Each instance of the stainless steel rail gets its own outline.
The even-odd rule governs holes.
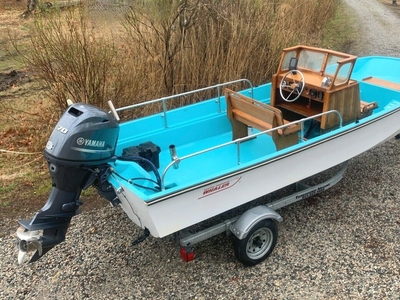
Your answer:
[[[343,120],[341,114],[336,110],[332,110],[325,112],[321,113],[305,118],[280,126],[267,130],[245,137],[241,138],[225,143],[220,144],[216,146],[212,147],[193,153],[180,157],[175,154],[171,162],[167,166],[164,170],[161,177],[161,189],[164,190],[165,188],[164,182],[165,176],[168,170],[173,166],[177,167],[181,161],[198,155],[218,149],[224,147],[234,144],[238,145],[237,146],[237,164],[239,165],[241,164],[240,155],[240,146],[242,142],[252,139],[257,136],[268,133],[291,126],[292,125],[300,123],[301,125],[300,138],[300,142],[304,142],[304,122],[311,119],[315,119],[328,114],[334,114],[338,115],[339,119],[339,128],[343,126]]]
[[[178,94],[160,98],[148,101],[127,106],[115,109],[116,112],[119,112],[152,104],[162,102],[162,110],[164,118],[164,122],[166,129],[168,126],[167,115],[167,111],[166,101],[176,98],[193,94],[213,89],[217,89],[217,96],[216,98],[218,102],[218,112],[221,113],[221,103],[220,99],[222,95],[221,94],[221,88],[228,85],[244,82],[248,84],[250,88],[250,96],[253,97],[253,86],[249,79],[239,79],[237,80],[231,81],[211,86],[190,91]]]

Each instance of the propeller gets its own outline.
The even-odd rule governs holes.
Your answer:
[[[27,252],[36,251],[38,251],[39,256],[43,255],[42,254],[42,244],[41,240],[40,231],[30,231],[21,226],[22,227],[19,227],[17,231],[17,235],[19,239],[18,246],[19,250],[18,259],[18,264],[22,264],[24,261]]]

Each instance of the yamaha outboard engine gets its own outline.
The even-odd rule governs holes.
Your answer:
[[[19,253],[18,262],[22,262],[27,251],[36,250],[30,261],[35,261],[56,245],[64,241],[71,218],[77,214],[79,206],[82,204],[79,199],[82,190],[88,187],[95,181],[99,181],[99,177],[104,175],[104,171],[109,168],[108,162],[112,161],[117,141],[119,130],[119,125],[112,115],[96,107],[86,104],[74,104],[67,109],[57,124],[50,137],[44,151],[44,156],[48,163],[49,170],[52,180],[52,190],[46,203],[31,220],[25,220],[19,221],[21,227],[16,231],[19,238]]]

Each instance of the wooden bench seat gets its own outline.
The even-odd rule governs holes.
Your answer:
[[[232,125],[233,136],[233,140],[245,137],[248,135],[248,125],[262,131],[268,130],[280,126],[290,123],[288,121],[283,119],[282,113],[279,109],[250,98],[233,91],[225,88],[224,91],[227,103],[227,115]],[[298,143],[298,133],[300,129],[300,124],[295,124],[284,128],[272,131],[271,135],[278,151],[279,150]]]

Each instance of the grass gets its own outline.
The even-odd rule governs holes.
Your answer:
[[[0,194],[6,193],[11,191],[16,188],[16,183],[10,183],[12,184],[8,184],[2,187],[0,187]],[[2,204],[3,206],[6,202],[6,206],[8,205],[9,201],[3,200],[2,198]]]
[[[1,218],[11,218],[15,215],[20,215],[23,210],[27,209],[31,212],[34,203],[35,209],[39,209],[41,205],[36,204],[40,201],[44,205],[44,199],[48,194],[51,184],[48,179],[48,174],[43,172],[35,172],[38,168],[35,166],[31,166],[34,170],[26,170],[26,163],[22,168],[22,166],[17,170],[13,169],[11,172],[4,168],[1,169],[11,174],[7,175],[1,175],[0,198]]]
[[[26,65],[21,61],[18,61],[20,60],[14,58],[12,53],[11,53],[7,50],[0,50],[0,57],[4,58],[2,59],[4,60],[0,60],[0,70],[7,71],[17,70],[22,68]]]
[[[348,10],[344,3],[340,2],[338,6],[332,19],[329,20],[324,27],[322,36],[321,45],[326,48],[337,50],[345,53],[350,51],[353,42],[357,40],[357,36],[358,30],[355,24],[357,24],[356,16],[352,15]]]
[[[0,71],[7,70],[11,70],[20,69],[25,66],[24,62],[15,50],[12,45],[12,40],[19,41],[21,47],[25,50],[29,49],[28,39],[27,38],[29,34],[28,24],[30,24],[30,20],[25,20],[21,18],[21,11],[19,10],[12,9],[12,7],[7,6],[7,2],[0,5],[0,17],[1,15],[0,24],[0,30],[1,34],[0,37]]]

